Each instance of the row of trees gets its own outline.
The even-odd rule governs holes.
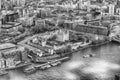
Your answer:
[[[48,25],[38,25],[40,26],[36,26],[32,27],[30,31],[34,34],[39,33],[40,33],[53,30],[57,29],[57,27]]]

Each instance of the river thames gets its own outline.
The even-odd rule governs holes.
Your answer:
[[[27,75],[23,74],[21,70],[17,71],[19,70],[9,72],[9,74],[4,76],[2,76],[1,75],[0,80],[113,80],[115,74],[120,72],[120,45],[119,43],[115,43],[111,42],[111,43],[96,47],[88,48],[78,52],[74,53],[73,54],[72,59],[66,62],[59,66],[51,68],[47,70],[43,71],[37,71],[36,73],[29,75]],[[88,55],[86,54],[94,54],[94,57],[91,57],[83,58],[84,55]]]

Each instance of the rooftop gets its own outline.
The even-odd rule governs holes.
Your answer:
[[[12,55],[19,54],[14,52],[20,51],[24,51],[26,49],[23,47],[17,47],[19,48],[9,50],[5,52],[4,51],[4,55],[10,55],[8,54],[12,53]]]
[[[0,50],[3,50],[15,47],[17,46],[11,43],[5,43],[0,45]]]
[[[6,28],[7,29],[15,27],[21,24],[22,23],[13,22],[9,22],[7,23],[3,25],[2,24],[2,28]]]

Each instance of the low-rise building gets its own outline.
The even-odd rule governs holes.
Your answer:
[[[89,20],[85,22],[89,25],[100,26],[101,26],[101,19],[96,19],[94,20]]]
[[[45,20],[43,20],[39,18],[40,19],[35,20],[35,24],[36,26],[45,25]]]
[[[18,22],[19,22],[24,26],[30,26],[34,25],[34,17],[30,17],[26,16],[26,17],[19,18]]]
[[[6,68],[11,68],[15,67],[14,59],[13,58],[9,58],[7,59],[6,60]]]
[[[11,13],[4,15],[4,17],[2,21],[5,21],[2,23],[12,22],[16,21],[19,17],[18,13],[14,12],[11,12]]]
[[[99,26],[86,24],[79,23],[77,22],[78,23],[73,23],[72,26],[64,25],[67,23],[63,22],[63,28],[66,29],[74,30],[79,32],[88,33],[100,35],[104,35],[107,36],[109,31],[108,32],[108,28],[101,25]]]

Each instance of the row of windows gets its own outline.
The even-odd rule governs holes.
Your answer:
[[[104,16],[103,15],[102,20],[120,20],[120,16],[119,15],[115,15],[113,16]]]
[[[87,27],[83,26],[85,27],[77,25],[74,29],[74,30],[84,32],[95,34],[103,35],[107,35],[108,34],[108,30],[105,28],[106,29],[98,28]]]
[[[63,28],[65,28],[78,31],[83,32],[92,33],[93,34],[106,35],[108,34],[108,32],[107,28],[99,27],[95,27],[83,25],[78,25],[80,24],[76,25],[70,24],[69,23],[65,23],[62,27]]]

